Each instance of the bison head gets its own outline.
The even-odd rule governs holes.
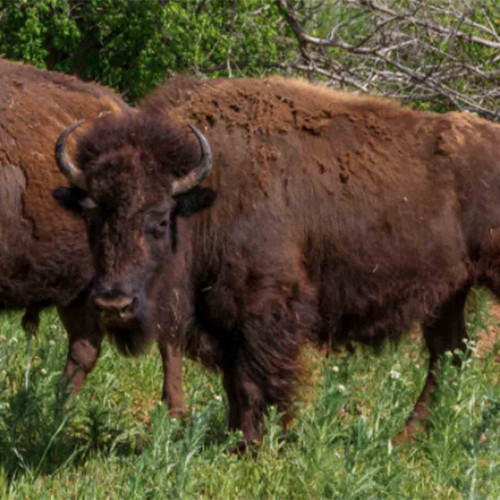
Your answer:
[[[207,139],[192,125],[190,130],[169,125],[161,115],[136,113],[119,117],[111,117],[101,120],[78,141],[77,165],[73,164],[66,151],[66,139],[82,122],[76,123],[62,132],[56,144],[55,157],[60,170],[72,184],[70,188],[58,187],[53,194],[57,201],[64,207],[82,216],[85,220],[90,246],[94,255],[95,273],[92,289],[93,304],[98,313],[101,325],[111,334],[123,352],[134,354],[139,353],[153,336],[151,324],[162,320],[151,315],[152,304],[165,299],[158,290],[168,285],[170,269],[175,269],[177,260],[185,264],[186,259],[178,256],[177,245],[177,217],[186,217],[212,204],[216,195],[213,190],[199,187],[200,181],[211,171],[212,153]]]

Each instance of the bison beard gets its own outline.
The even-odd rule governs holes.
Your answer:
[[[219,80],[207,83],[181,79],[166,84],[143,103],[139,113],[103,120],[79,139],[77,169],[68,178],[85,179],[85,201],[67,192],[64,206],[93,205],[93,212],[84,214],[95,259],[97,287],[114,285],[116,293],[106,298],[119,304],[135,304],[147,320],[135,334],[141,339],[159,320],[188,354],[221,371],[229,402],[229,427],[242,429],[246,444],[261,438],[263,412],[273,404],[289,418],[293,410],[293,396],[300,378],[299,351],[304,344],[339,345],[354,341],[377,346],[386,338],[394,338],[420,320],[430,355],[427,382],[407,423],[405,439],[411,439],[428,412],[428,398],[435,385],[435,366],[440,353],[464,347],[464,301],[472,285],[483,284],[500,293],[500,162],[496,145],[500,142],[500,127],[467,114],[434,115],[402,109],[392,101],[355,97],[292,80]],[[195,174],[204,142],[184,125],[193,119],[208,137],[216,167],[199,188],[195,186],[203,176]]]
[[[108,331],[110,338],[120,351],[123,354],[127,356],[136,356],[144,353],[151,342],[155,340],[154,336],[137,335],[137,330],[132,327],[127,328],[118,328]]]

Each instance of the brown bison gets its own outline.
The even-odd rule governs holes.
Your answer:
[[[49,193],[64,179],[53,162],[53,145],[64,125],[78,117],[92,119],[104,114],[125,112],[129,107],[113,92],[96,84],[84,83],[73,77],[52,72],[42,71],[26,65],[0,60],[0,309],[27,308],[22,325],[29,330],[35,329],[38,322],[38,313],[41,308],[55,304],[69,335],[70,343],[65,375],[71,378],[75,392],[79,390],[86,376],[94,366],[103,336],[93,317],[84,315],[87,291],[92,275],[92,261],[82,221],[57,205]],[[166,383],[164,395],[176,411],[184,406],[180,386],[180,357],[173,355],[170,348],[162,346],[165,365],[169,366],[170,376]]]
[[[297,81],[275,78],[264,80],[173,81],[142,103],[140,112],[100,120],[78,140],[77,162],[70,161],[63,148],[72,127],[60,135],[57,162],[74,187],[54,192],[61,204],[84,216],[96,271],[91,293],[102,323],[124,352],[139,353],[147,342],[162,336],[167,323],[173,339],[190,355],[220,369],[229,401],[229,427],[241,429],[247,443],[261,438],[262,414],[270,404],[289,416],[300,370],[299,351],[307,341],[324,346],[356,341],[374,346],[409,329],[413,321],[421,321],[430,356],[427,382],[405,427],[409,438],[415,433],[417,421],[428,416],[427,402],[436,382],[434,371],[438,354],[465,346],[464,302],[472,285],[481,284],[500,294],[500,127],[468,114],[452,113],[441,115],[403,109],[392,101],[340,93]],[[196,124],[203,133],[186,124]]]

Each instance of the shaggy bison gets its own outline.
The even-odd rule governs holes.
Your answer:
[[[102,324],[123,351],[136,354],[151,340],[164,335],[163,324],[185,352],[221,370],[229,401],[229,427],[242,429],[246,443],[261,439],[262,413],[271,404],[289,416],[293,408],[292,398],[300,372],[298,356],[302,344],[335,345],[356,341],[374,346],[409,329],[412,322],[421,321],[430,356],[428,379],[405,428],[409,439],[415,433],[417,421],[427,416],[429,395],[435,385],[436,358],[445,351],[465,346],[464,304],[471,285],[481,284],[500,294],[500,127],[466,113],[433,114],[405,109],[391,101],[336,92],[298,81],[274,78],[265,80],[174,81],[160,88],[142,104],[140,112],[100,120],[79,139],[77,162],[70,161],[63,146],[74,125],[60,135],[57,162],[74,187],[55,190],[58,201],[84,217],[96,269],[91,293]]]
[[[94,366],[103,336],[95,322],[95,318],[84,313],[88,286],[93,273],[92,262],[82,221],[60,208],[49,194],[64,179],[53,162],[53,145],[63,126],[77,117],[92,118],[111,113],[119,114],[130,108],[111,91],[96,84],[84,83],[73,77],[52,72],[42,71],[26,65],[0,60],[0,309],[27,308],[22,325],[28,330],[36,329],[40,308],[55,304],[69,335],[69,353],[64,375],[71,377],[75,392],[79,390],[87,374]],[[162,346],[165,363],[169,357],[170,375],[166,384],[165,397],[172,404],[174,412],[184,407],[180,385],[180,356],[174,356],[169,347]]]

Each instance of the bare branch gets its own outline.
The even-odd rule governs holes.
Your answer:
[[[468,110],[494,120],[500,120],[500,74],[499,61],[500,36],[498,29],[497,15],[488,11],[484,6],[473,9],[459,0],[455,6],[444,9],[423,1],[414,0],[408,4],[411,12],[395,0],[366,0],[337,0],[334,7],[328,2],[328,15],[322,17],[333,20],[331,26],[321,26],[316,20],[311,32],[303,3],[293,4],[291,0],[275,0],[299,44],[300,54],[299,60],[287,63],[286,68],[327,79],[329,85],[350,87],[362,92],[375,90],[385,95],[445,104],[459,110]],[[328,33],[328,38],[316,35],[321,32]],[[314,6],[319,10],[321,3]]]
[[[422,27],[428,28],[441,34],[448,35],[448,36],[452,34],[455,37],[461,38],[467,41],[493,48],[500,49],[500,42],[497,42],[480,38],[469,34],[457,31],[458,32],[453,32],[443,26],[421,18],[414,17],[407,13],[402,14],[406,21]],[[362,4],[367,6],[374,10],[379,11],[392,16],[396,16],[396,12],[381,5],[372,0],[362,0]]]

